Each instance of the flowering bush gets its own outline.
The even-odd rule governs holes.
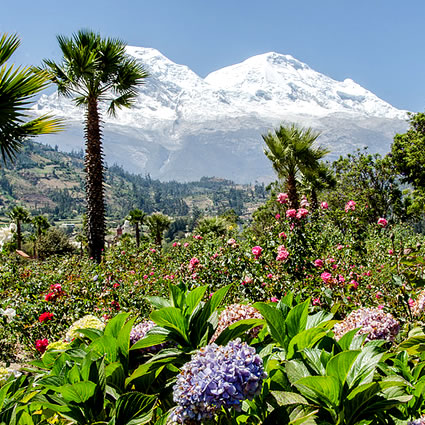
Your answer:
[[[335,325],[334,328],[335,337],[339,339],[346,333],[351,330],[359,328],[358,335],[367,335],[366,340],[367,341],[379,339],[384,339],[388,341],[392,341],[396,337],[400,330],[400,323],[389,313],[384,313],[380,308],[361,308],[350,313],[342,322]]]
[[[213,343],[201,349],[192,357],[191,361],[184,365],[173,389],[174,393],[173,398],[177,406],[171,417],[172,422],[180,424],[186,424],[196,421],[200,422],[205,419],[211,419],[220,411],[222,407],[240,409],[243,400],[251,400],[260,392],[262,383],[266,376],[261,358],[255,353],[255,349],[237,339],[229,342],[226,346],[218,346]]]

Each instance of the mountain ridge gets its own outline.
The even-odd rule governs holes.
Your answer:
[[[385,153],[395,133],[406,130],[406,112],[396,109],[350,79],[339,82],[315,71],[307,65],[289,55],[272,52],[254,56],[240,63],[219,69],[202,78],[186,66],[174,63],[156,49],[128,46],[127,52],[146,67],[150,76],[140,90],[133,109],[119,111],[116,118],[107,117],[102,109],[105,126],[104,146],[107,162],[120,164],[130,172],[149,173],[155,178],[183,181],[195,180],[205,175],[227,178],[240,182],[269,181],[274,178],[272,168],[264,156],[261,135],[282,123],[296,122],[323,132],[318,142],[331,149],[333,157],[352,151],[361,146],[369,146],[371,152]],[[49,96],[43,95],[35,107],[38,113],[51,113],[68,119],[70,129],[66,133],[45,139],[45,143],[56,144],[63,150],[80,149],[82,142],[82,124],[85,115],[73,105],[71,100],[60,98],[55,93]]]

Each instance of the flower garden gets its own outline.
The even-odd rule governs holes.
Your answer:
[[[9,424],[293,424],[425,424],[424,386],[425,382],[424,284],[425,249],[422,236],[403,224],[390,223],[383,217],[370,224],[366,219],[367,206],[351,200],[338,210],[324,202],[314,212],[304,200],[299,209],[289,209],[286,193],[276,193],[261,214],[261,220],[241,232],[229,227],[227,235],[197,234],[161,247],[146,243],[137,250],[131,237],[123,240],[105,253],[100,265],[78,255],[52,257],[44,261],[26,262],[4,254],[0,266],[0,362],[0,423]]]

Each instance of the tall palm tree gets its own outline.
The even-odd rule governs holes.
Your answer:
[[[164,231],[168,229],[172,221],[165,215],[161,213],[154,213],[147,217],[147,224],[149,228],[149,232],[152,238],[157,245],[161,246],[162,242],[163,236]]]
[[[89,254],[96,262],[100,262],[102,250],[104,249],[105,227],[104,174],[101,121],[99,104],[105,101],[108,105],[107,113],[115,116],[117,108],[130,107],[136,99],[138,86],[142,85],[148,74],[135,60],[126,55],[124,43],[117,39],[103,38],[98,34],[88,30],[81,30],[69,38],[59,35],[57,39],[63,56],[61,64],[50,60],[44,60],[44,65],[43,73],[47,71],[52,81],[57,84],[59,94],[73,98],[76,104],[86,109],[85,130],[86,147],[85,154],[87,225],[88,248]]]
[[[273,167],[277,174],[279,179],[284,180],[289,200],[289,204],[291,208],[298,208],[299,204],[299,200],[297,188],[297,178],[309,171],[315,171],[319,166],[319,160],[325,156],[329,151],[321,147],[314,146],[314,143],[321,133],[315,132],[310,128],[305,129],[294,124],[288,126],[282,125],[273,132],[261,136],[269,149],[264,149],[265,156],[272,161]]]
[[[28,210],[21,206],[15,206],[7,215],[16,225],[17,246],[18,250],[22,250],[22,229],[21,227],[22,223],[27,223],[31,222],[30,214]]]
[[[137,209],[134,209],[130,211],[128,215],[128,219],[133,226],[134,224],[135,230],[136,246],[139,247],[140,243],[140,230],[139,225],[141,226],[144,224],[147,214],[141,210]]]
[[[49,82],[48,76],[44,73],[36,72],[30,67],[16,68],[12,65],[8,66],[7,62],[19,46],[20,42],[17,35],[11,35],[3,34],[0,38],[0,150],[3,160],[7,158],[12,160],[21,147],[24,140],[33,136],[58,132],[63,128],[61,120],[55,119],[48,115],[44,115],[36,118],[30,112],[30,106],[34,96],[48,86]]]
[[[48,228],[50,227],[50,223],[48,222],[47,218],[41,215],[37,216],[36,216],[32,219],[32,223],[35,229],[35,237],[34,241],[35,253],[35,257],[38,257],[38,243],[39,239],[43,233],[45,233]]]

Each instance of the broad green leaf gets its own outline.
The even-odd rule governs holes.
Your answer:
[[[324,403],[330,407],[334,407],[338,405],[341,394],[341,389],[338,380],[332,376],[308,376],[300,379],[294,383],[303,396],[314,401],[320,405]]]
[[[321,328],[310,328],[312,329],[307,329],[299,333],[292,338],[288,346],[287,355],[287,359],[289,360],[293,357],[295,353],[304,349],[311,347],[324,336],[326,335],[327,331]]]
[[[153,346],[158,345],[167,341],[170,340],[172,333],[170,330],[165,329],[161,327],[155,327],[148,331],[145,336],[130,347],[130,350],[135,350],[149,347]]]
[[[425,352],[425,336],[417,335],[419,336],[413,336],[402,342],[397,348],[398,351],[402,351],[405,350],[411,355],[417,355],[423,352]]]
[[[105,356],[108,363],[111,363],[117,361],[118,351],[117,340],[114,336],[109,336],[105,334],[91,343],[88,348],[93,354],[97,354],[99,356]]]
[[[140,393],[131,392],[121,395],[119,398],[116,405],[115,421],[115,425],[141,425],[150,421],[153,415],[153,409],[157,400],[155,396],[151,396]]]
[[[104,333],[104,332],[98,329],[87,328],[85,329],[77,329],[76,332],[80,333],[78,334],[82,334],[86,337],[91,341],[93,341],[98,338],[102,336]]]
[[[187,333],[188,329],[188,323],[186,319],[178,308],[174,307],[166,307],[159,310],[154,311],[150,314],[150,318],[159,326],[162,327],[171,328],[178,332],[185,340],[185,341],[189,342]]]
[[[332,357],[329,361],[326,366],[326,375],[335,377],[339,381],[339,385],[342,389],[346,380],[348,374],[354,362],[359,355],[361,350],[353,350],[351,351],[344,351]]]
[[[96,386],[95,382],[85,381],[74,383],[58,387],[57,392],[61,394],[64,400],[68,403],[75,403],[79,404],[84,403],[91,397],[95,394]]]
[[[109,363],[105,368],[105,375],[107,384],[119,389],[123,389],[125,384],[126,374],[124,370],[123,365],[119,362]]]
[[[298,333],[306,329],[308,313],[309,305],[310,300],[306,300],[306,301],[302,303],[297,305],[289,312],[285,322],[286,327],[289,338],[292,339]]]
[[[120,313],[117,315],[109,320],[104,330],[104,335],[106,336],[110,336],[116,338],[118,338],[119,333],[123,327],[126,321],[130,314],[131,313]]]
[[[172,303],[167,299],[162,297],[154,296],[147,296],[146,298],[155,308],[160,309],[164,307],[171,307],[172,305]]]
[[[207,286],[203,286],[193,289],[193,290],[186,294],[186,298],[187,314],[191,314],[195,307],[199,304],[203,297],[207,289]]]
[[[307,316],[307,322],[306,329],[310,329],[319,326],[324,326],[333,318],[333,314],[332,313],[328,313],[322,310],[315,314]]]
[[[179,286],[174,284],[170,282],[168,282],[169,292],[170,290],[170,296],[172,304],[172,307],[182,309],[184,304],[185,294],[184,290],[179,287]]]
[[[357,329],[353,329],[345,333],[338,341],[338,343],[342,350],[349,350],[351,345],[351,343],[354,337],[357,333],[359,329],[360,328],[355,328]]]
[[[145,363],[141,365],[133,372],[131,376],[126,379],[126,386],[128,386],[130,382],[131,382],[136,379],[152,372],[164,366],[165,364],[170,363],[172,364],[173,362],[178,356],[174,356],[176,357],[168,357],[160,359],[157,361],[149,363]]]
[[[317,374],[322,375],[326,375],[326,365],[331,355],[331,354],[326,355],[324,350],[321,350],[317,348],[305,348],[302,353],[303,357],[306,359],[307,363]]]
[[[308,377],[311,375],[309,370],[308,369],[302,361],[297,359],[298,360],[291,360],[286,363],[285,368],[286,373],[291,384],[293,384],[297,381],[301,379],[301,378]]]
[[[297,393],[292,392],[280,391],[272,391],[271,393],[274,397],[280,406],[299,404],[309,405],[307,404],[309,404],[308,400],[301,395]]]
[[[225,345],[231,340],[235,339],[240,336],[246,333],[250,330],[256,327],[264,324],[264,320],[260,319],[245,319],[234,323],[222,331],[215,341],[216,345]]]
[[[280,346],[285,347],[285,343],[286,331],[284,318],[282,312],[273,306],[262,302],[258,302],[252,305],[260,312],[266,321],[271,335],[272,337]]]

